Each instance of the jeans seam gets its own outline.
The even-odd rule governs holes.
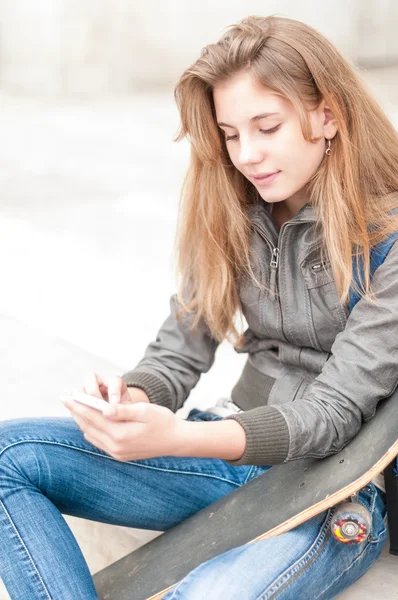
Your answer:
[[[50,440],[38,439],[25,439],[23,440],[19,440],[8,445],[0,451],[0,457],[8,449],[19,444],[28,443],[41,443],[64,447],[80,451],[110,460],[117,462],[122,462],[138,467],[155,470],[163,472],[167,472],[179,474],[190,475],[210,478],[225,482],[233,485],[239,488],[242,484],[236,482],[227,478],[205,473],[163,468],[149,465],[141,464],[136,461],[121,461],[97,450],[97,452],[68,443],[56,442]]]
[[[369,492],[372,494],[369,512],[371,517],[371,521],[372,525],[371,529],[371,535],[373,528],[373,516],[375,508],[377,497],[379,492],[377,486],[371,483],[367,487],[369,488]],[[378,543],[381,538],[384,534],[386,530],[386,526],[380,533],[377,537],[373,538],[372,535],[369,541],[370,544],[374,544]],[[365,502],[358,497],[358,501],[365,509],[366,507]],[[383,520],[384,524],[386,524],[385,518]]]
[[[248,482],[249,478],[250,477],[252,473],[257,467],[256,465],[252,465],[244,481],[243,485],[244,485]]]
[[[330,524],[332,515],[332,510],[329,508],[322,526],[316,538],[312,543],[308,550],[282,573],[268,586],[266,590],[263,590],[256,600],[265,600],[268,598],[276,598],[282,590],[292,582],[292,571],[296,568],[295,578],[296,580],[299,572],[305,572],[309,565],[303,565],[307,557],[310,557],[312,553],[315,560],[320,549],[324,547],[324,543],[328,540],[331,534],[329,530],[329,537],[327,529],[330,528]],[[313,563],[312,556],[310,562]],[[271,593],[271,596],[267,595]]]
[[[39,462],[36,455],[34,455],[37,471],[37,486],[40,490],[41,488],[41,474]]]
[[[176,594],[184,580],[183,580],[176,584],[175,590],[174,588],[173,594],[170,599],[171,600],[175,599],[176,598]]]
[[[48,591],[46,586],[27,548],[24,542],[14,524],[2,500],[0,498],[0,502],[6,516],[12,528],[16,534],[18,539],[28,558],[38,578],[41,583],[46,594],[47,600],[52,600],[51,596]]]

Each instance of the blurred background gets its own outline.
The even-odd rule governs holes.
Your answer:
[[[190,156],[187,142],[173,143],[179,121],[172,90],[182,72],[198,57],[203,46],[218,39],[227,26],[251,14],[276,14],[302,20],[320,31],[361,68],[365,80],[394,124],[398,126],[398,2],[394,0],[336,0],[320,4],[318,0],[241,1],[123,0],[0,0],[0,240],[2,292],[0,296],[0,348],[2,363],[0,383],[4,392],[0,408],[0,419],[47,415],[69,416],[57,398],[82,384],[85,373],[120,374],[135,366],[169,312],[169,297],[176,289],[173,247],[180,188]],[[66,517],[82,548],[93,573],[159,533],[109,526]],[[215,367],[199,381],[181,413],[183,417],[192,405],[206,407],[230,392],[246,360],[225,343],[219,346]],[[396,562],[385,552],[372,571],[345,594],[344,598],[369,598],[383,585],[383,598],[392,599],[398,584]],[[5,590],[0,590],[0,600],[8,598]]]

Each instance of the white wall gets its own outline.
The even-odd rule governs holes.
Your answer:
[[[398,59],[396,32],[398,24],[398,1],[390,0],[336,0],[320,4],[318,0],[295,1],[291,0],[226,0],[213,1],[161,0],[78,0],[0,0],[0,88],[9,93],[23,93],[37,95],[87,95],[123,93],[133,91],[147,85],[172,85],[181,73],[199,54],[201,48],[208,43],[217,40],[226,26],[250,14],[279,14],[302,20],[318,29],[335,43],[340,50],[355,60],[378,63]]]

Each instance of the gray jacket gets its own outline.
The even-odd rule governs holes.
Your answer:
[[[245,344],[241,351],[249,355],[242,373],[231,393],[232,401],[244,411],[224,417],[238,421],[246,431],[246,449],[240,461],[226,461],[233,465],[270,465],[307,457],[322,458],[340,451],[358,432],[362,423],[373,418],[378,401],[393,393],[398,383],[398,242],[393,245],[383,264],[374,272],[373,283],[378,307],[361,299],[349,315],[347,307],[340,302],[330,265],[320,263],[320,236],[315,230],[315,214],[311,204],[306,204],[294,218],[283,224],[279,233],[269,212],[269,205],[261,199],[250,208],[249,215],[253,224],[251,245],[259,259],[254,266],[255,274],[272,292],[268,297],[247,279],[241,282],[239,293],[248,327],[244,334]],[[202,373],[208,372],[214,361],[217,344],[204,324],[193,333],[188,331],[187,315],[179,323],[175,316],[179,308],[175,294],[170,301],[171,312],[136,367],[122,376],[127,385],[143,388],[152,402],[166,406],[174,412],[181,407]]]

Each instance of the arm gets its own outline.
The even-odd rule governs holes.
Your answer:
[[[244,428],[247,437],[246,450],[240,460],[230,464],[276,464],[306,457],[322,458],[335,453],[342,449],[360,430],[363,421],[368,421],[374,416],[378,402],[392,394],[398,385],[398,244],[396,241],[382,265],[377,268],[372,281],[377,306],[361,299],[353,309],[342,332],[337,335],[331,350],[331,356],[324,366],[322,371],[309,388],[306,397],[285,405],[259,407],[249,411],[228,416],[224,420],[236,420]]]
[[[216,421],[197,422],[182,420],[181,423],[178,445],[178,450],[174,455],[184,456],[218,458],[226,460],[238,460],[244,453],[246,441],[246,437],[244,429],[237,422],[224,420]]]
[[[207,327],[204,323],[200,323],[194,331],[189,331],[192,315],[184,314],[178,321],[176,315],[180,308],[176,293],[170,300],[170,314],[159,330],[155,340],[149,344],[143,357],[134,369],[123,374],[122,378],[128,386],[141,388],[147,395],[151,403],[159,404],[168,408],[175,412],[182,407],[190,392],[198,382],[201,374],[208,371],[214,362],[218,342],[212,338]]]

